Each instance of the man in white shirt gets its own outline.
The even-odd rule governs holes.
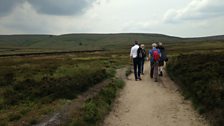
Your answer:
[[[139,48],[138,41],[135,41],[135,45],[131,48],[130,55],[131,60],[133,60],[134,70],[135,79],[137,82],[138,79],[141,80],[140,74],[141,70],[140,71],[141,68],[140,63],[140,59],[138,57],[138,50]]]

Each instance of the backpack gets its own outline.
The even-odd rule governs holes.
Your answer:
[[[143,58],[147,57],[146,56],[146,52],[143,48],[142,51]]]
[[[159,61],[160,57],[158,50],[158,49],[154,50],[152,53],[153,59],[155,62]]]
[[[143,49],[142,48],[138,48],[137,53],[137,58],[143,58],[144,53],[143,55]]]

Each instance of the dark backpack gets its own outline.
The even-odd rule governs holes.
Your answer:
[[[155,62],[159,61],[160,57],[158,49],[155,50],[154,49],[152,53],[153,59]]]
[[[146,56],[146,52],[145,49],[142,49],[143,58],[147,57]]]
[[[139,47],[137,51],[137,58],[143,58],[144,57],[143,50],[143,49]]]

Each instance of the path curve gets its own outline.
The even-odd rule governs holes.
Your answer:
[[[163,77],[160,77],[159,82],[155,82],[150,78],[149,73],[149,63],[145,63],[145,69],[144,73],[146,74],[142,77],[142,81],[135,81],[132,73],[126,81],[126,85],[120,93],[118,97],[115,101],[114,107],[110,113],[105,119],[103,123],[104,126],[208,126],[208,123],[201,117],[197,113],[193,108],[190,101],[184,100],[179,91],[177,87],[169,78],[165,72]]]

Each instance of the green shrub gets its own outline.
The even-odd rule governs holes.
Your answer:
[[[34,125],[38,123],[38,120],[34,118],[32,118],[29,122],[30,125]]]
[[[192,100],[193,103],[196,108],[200,113],[204,113],[210,117],[213,121],[213,125],[218,125],[220,123],[224,124],[224,113],[222,113],[224,109],[223,110],[224,102],[224,70],[224,54],[222,53],[211,53],[207,54],[199,54],[181,55],[170,60],[167,67],[169,75],[178,83],[183,90],[183,93]],[[218,109],[221,112],[217,112]],[[212,118],[215,116],[217,118]]]
[[[108,113],[111,107],[112,103],[115,98],[118,91],[118,89],[122,88],[124,85],[124,81],[118,79],[114,79],[113,82],[100,91],[98,95],[92,98],[87,100],[84,105],[83,109],[83,113],[81,119],[74,119],[72,123],[69,125],[73,125],[75,126],[79,124],[81,124],[84,126],[94,126],[99,125],[100,121],[102,121],[107,113]]]
[[[93,123],[97,121],[99,119],[98,116],[97,106],[92,99],[88,99],[90,100],[87,100],[85,104],[83,110],[84,108],[85,115],[84,116],[84,120],[88,122],[89,123]]]
[[[131,72],[131,67],[127,67],[129,68],[127,69],[125,74],[126,76],[126,77],[130,75],[132,71]]]
[[[18,120],[23,116],[17,113],[13,113],[9,115],[9,119],[10,121],[14,121]]]
[[[1,120],[0,122],[0,126],[7,126],[7,121],[5,120]]]
[[[8,116],[11,111],[13,111],[13,108],[22,106],[20,109],[30,107],[30,109],[23,110],[19,110],[22,117],[27,115],[30,111],[34,111],[36,105],[39,104],[43,105],[46,104],[54,104],[54,101],[61,99],[74,99],[76,96],[85,91],[90,87],[104,80],[104,79],[114,77],[115,73],[115,68],[119,67],[125,63],[123,58],[116,57],[114,60],[109,53],[103,54],[83,54],[78,54],[73,55],[53,56],[24,57],[6,58],[2,58],[0,61],[0,108],[1,112],[0,115],[6,115],[1,117],[1,120],[5,120],[6,124],[10,122],[9,117],[12,120],[20,121],[20,119],[12,118]],[[29,106],[30,103],[34,104],[33,106]]]
[[[14,80],[14,75],[10,73],[9,74],[5,74],[5,79],[3,79],[4,82],[6,86],[3,92],[1,93],[3,97],[1,101],[1,108],[3,104],[8,105],[13,105],[18,104],[24,101],[33,101],[38,100],[38,102],[47,103],[48,103],[56,99],[64,98],[67,99],[71,99],[75,97],[81,92],[85,91],[90,87],[98,83],[109,76],[111,76],[111,74],[106,71],[104,67],[94,67],[95,63],[91,64],[81,64],[77,66],[71,65],[64,65],[60,67],[56,70],[52,76],[48,75],[42,77],[42,79],[37,81],[30,76],[19,81]],[[42,100],[39,99],[44,99]]]

